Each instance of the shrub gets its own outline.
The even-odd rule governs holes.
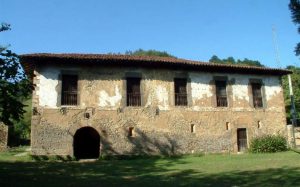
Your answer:
[[[286,151],[287,149],[287,143],[286,138],[280,135],[265,135],[263,136],[254,138],[251,142],[249,151],[253,153],[268,153]]]

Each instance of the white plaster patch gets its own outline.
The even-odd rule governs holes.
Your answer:
[[[212,79],[212,76],[208,74],[200,74],[192,73],[190,74],[191,82],[191,92],[193,103],[195,103],[195,100],[199,100],[206,97],[212,97],[213,95],[211,91],[211,88],[209,83]]]
[[[99,106],[102,107],[108,106],[113,107],[114,107],[120,104],[120,103],[122,96],[117,85],[115,85],[115,95],[113,96],[109,96],[109,94],[105,91],[103,90],[99,92]]]
[[[169,107],[168,96],[168,92],[166,88],[160,85],[159,84],[156,88],[156,95],[158,102],[158,107],[162,110],[167,110]]]
[[[143,82],[144,85],[146,90],[148,90],[148,94],[146,102],[145,107],[151,106],[153,101],[154,101],[155,97],[155,81],[152,81],[148,79],[145,79]]]
[[[232,85],[233,100],[235,101],[238,100],[247,100],[249,103],[249,93],[248,91],[249,77],[241,76],[237,75],[233,77],[230,77],[230,79],[233,78],[235,78],[235,84]]]
[[[275,95],[279,94],[280,93],[282,89],[280,85],[280,81],[279,81],[278,77],[267,77],[264,79],[265,89],[266,99],[269,100]]]
[[[52,68],[47,68],[40,72],[40,76],[36,77],[39,79],[39,84],[37,85],[38,87],[37,94],[39,98],[39,105],[45,107],[57,107],[57,102],[58,94],[56,88],[58,84],[58,76],[60,72],[58,69]]]

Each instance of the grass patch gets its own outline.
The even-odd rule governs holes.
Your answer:
[[[8,150],[4,152],[0,152],[0,162],[9,162],[26,161],[30,161],[32,160],[30,154],[29,156],[29,152],[25,150],[29,149],[29,146],[18,146],[20,147],[16,147],[8,148]]]
[[[286,152],[258,154],[226,155],[208,155],[194,156],[190,155],[178,157],[154,157],[127,159],[121,159],[101,160],[93,162],[79,162],[35,161],[28,157],[21,159],[11,159],[15,153],[0,153],[0,186],[33,186],[42,184],[44,186],[144,186],[244,186],[300,186],[300,182],[299,178],[300,174],[300,154],[292,151]]]

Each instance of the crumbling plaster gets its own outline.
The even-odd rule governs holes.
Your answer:
[[[282,92],[279,78],[275,76],[260,76],[233,74],[219,74],[192,72],[188,74],[191,84],[192,109],[197,110],[211,108],[213,108],[211,101],[214,95],[212,88],[211,82],[215,76],[224,76],[228,77],[228,80],[235,80],[232,85],[233,107],[240,108],[250,107],[249,104],[249,79],[259,79],[263,81],[266,100],[268,101]],[[122,106],[122,93],[126,90],[122,90],[122,80],[126,71],[134,71],[130,69],[124,69],[122,72],[111,70],[108,74],[105,69],[100,69],[98,70],[88,70],[78,71],[79,77],[80,105],[83,107],[93,106],[105,109],[110,109],[114,110]],[[163,72],[160,74],[149,71],[139,70],[134,72],[147,73],[142,79],[141,85],[142,87],[141,91],[145,99],[144,106],[156,106],[163,110],[170,110],[170,106],[174,105],[172,101],[173,97],[174,84],[172,81],[176,75],[171,72]],[[59,75],[62,70],[67,71],[68,68],[61,69],[53,67],[44,68],[39,72],[37,90],[36,94],[38,95],[39,101],[39,106],[49,108],[54,108],[58,107],[59,99]]]
[[[40,101],[32,106],[38,108],[39,113],[32,117],[32,154],[38,154],[73,155],[73,136],[80,127],[90,126],[96,129],[101,138],[101,154],[166,154],[208,152],[237,152],[236,132],[237,128],[247,128],[248,142],[254,137],[263,134],[284,133],[286,124],[282,90],[278,76],[267,76],[213,73],[193,72],[184,72],[159,69],[113,68],[98,68],[92,67],[78,68],[56,67],[37,69],[35,96]],[[67,107],[65,113],[59,104],[61,84],[59,78],[62,71],[70,71],[77,72],[78,76],[79,106]],[[220,108],[213,106],[212,101],[214,97],[212,82],[215,76],[226,76],[231,83],[232,90],[233,106]],[[126,93],[126,72],[133,72],[141,75],[141,85],[142,107],[126,107],[125,97]],[[190,83],[191,105],[184,107],[174,106],[174,84],[173,80],[178,74],[185,75]],[[263,81],[267,103],[267,109],[255,109],[250,106],[249,87],[249,79],[259,79]],[[128,137],[128,127],[134,127],[134,137]],[[87,120],[83,114],[89,110],[86,108],[91,108],[91,117]],[[191,124],[195,125],[195,132],[191,134]],[[226,122],[230,123],[230,129],[226,129]],[[262,128],[257,128],[258,120],[261,124]]]
[[[119,88],[116,84],[114,90],[115,91],[114,95],[110,96],[105,90],[101,90],[99,93],[99,106],[102,107],[107,107],[105,106],[114,107],[119,106],[122,98],[122,96]]]
[[[36,94],[38,96],[39,100],[39,105],[45,107],[54,108],[58,107],[57,106],[58,93],[56,89],[58,85],[58,83],[60,71],[59,69],[51,67],[47,68],[45,68],[41,69],[37,78],[38,81],[39,79],[39,84],[37,85]]]

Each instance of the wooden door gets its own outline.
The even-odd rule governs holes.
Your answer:
[[[248,146],[247,145],[247,133],[246,128],[240,128],[242,129],[237,129],[237,138],[238,148],[238,152],[242,152],[246,151]]]

